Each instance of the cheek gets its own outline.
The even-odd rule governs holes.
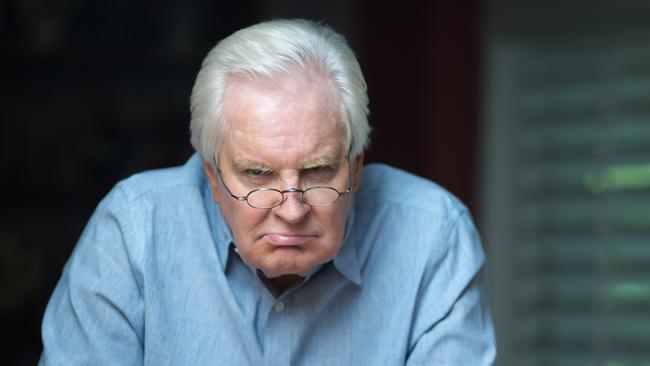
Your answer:
[[[252,230],[265,220],[267,213],[262,210],[252,208],[245,203],[232,200],[234,202],[222,202],[220,206],[222,214],[224,217],[234,236],[236,241],[247,241],[251,239],[243,236]]]
[[[350,210],[352,202],[351,197],[349,194],[344,201],[343,201],[339,207],[337,207],[336,218],[341,225],[342,226],[342,230],[345,230],[345,226]]]
[[[336,207],[335,206],[331,212],[327,212],[320,221],[323,228],[326,230],[328,241],[330,241],[329,246],[338,248],[341,244],[345,231],[348,213],[349,213],[349,203],[347,200],[346,203]]]
[[[268,213],[262,210],[252,208],[245,204],[240,207],[236,207],[231,210],[231,229],[235,235],[240,236],[236,238],[244,242],[256,239],[248,236],[263,223],[268,215]]]

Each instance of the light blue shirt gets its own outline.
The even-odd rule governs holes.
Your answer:
[[[384,165],[365,166],[361,188],[354,196],[343,244],[335,258],[312,273],[302,284],[276,297],[266,288],[254,270],[246,266],[233,248],[231,233],[212,199],[200,158],[195,154],[184,166],[138,174],[119,183],[99,205],[83,233],[48,304],[42,327],[44,350],[39,365],[379,365],[491,365],[495,356],[495,341],[487,299],[485,259],[477,233],[466,208],[458,200],[434,183]]]

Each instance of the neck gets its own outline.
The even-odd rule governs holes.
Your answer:
[[[283,275],[278,277],[270,278],[266,278],[266,280],[272,289],[280,295],[290,288],[294,287],[300,284],[305,278],[298,275]]]

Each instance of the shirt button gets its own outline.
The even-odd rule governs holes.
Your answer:
[[[279,313],[280,312],[282,312],[285,308],[285,303],[283,302],[277,302],[275,306],[275,311]]]

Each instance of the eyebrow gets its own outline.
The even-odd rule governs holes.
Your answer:
[[[272,170],[270,167],[264,165],[264,164],[254,160],[239,158],[235,158],[233,164],[234,168],[240,171],[251,170],[258,170],[268,172]]]
[[[265,172],[269,172],[273,170],[273,169],[263,163],[251,159],[241,158],[235,157],[233,163],[233,167],[239,171],[252,170],[259,170]],[[335,155],[331,154],[326,154],[319,157],[314,160],[304,163],[301,169],[311,169],[319,167],[328,166],[334,166],[340,163],[342,159],[338,159]]]
[[[340,163],[341,160],[339,158],[338,160],[336,156],[329,154],[327,154],[320,157],[313,161],[308,162],[304,164],[302,169],[311,169],[319,167],[330,166],[334,166]]]

